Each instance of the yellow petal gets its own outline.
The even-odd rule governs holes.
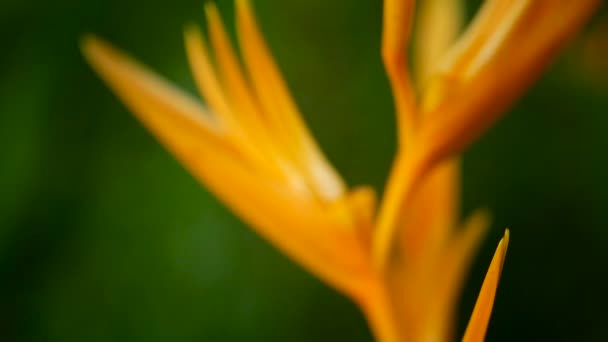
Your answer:
[[[97,38],[88,37],[83,40],[83,52],[93,67],[133,112],[198,180],[203,183],[232,210],[285,253],[299,262],[306,268],[331,285],[347,293],[354,292],[358,284],[363,284],[368,269],[361,250],[358,236],[342,226],[347,223],[338,220],[322,211],[314,201],[293,195],[282,183],[267,177],[266,173],[257,171],[252,165],[248,156],[230,142],[207,114],[202,106],[143,67]]]
[[[205,7],[205,11],[207,18],[210,37],[217,64],[221,75],[222,83],[225,87],[234,111],[238,113],[239,121],[244,125],[246,130],[257,139],[261,139],[260,135],[268,135],[269,133],[263,123],[261,110],[248,83],[245,78],[243,70],[231,44],[218,11],[213,3],[207,3]],[[265,141],[260,141],[260,143],[265,143]]]
[[[317,193],[322,200],[331,202],[342,197],[345,193],[345,185],[340,177],[329,164],[307,129],[278,69],[259,30],[248,0],[237,0],[237,26],[240,44],[247,67],[258,99],[263,108],[272,131],[291,152],[291,156],[298,166],[305,174],[311,186]]]
[[[195,26],[188,26],[184,33],[186,49],[195,80],[202,97],[207,101],[212,111],[225,128],[226,134],[247,154],[256,161],[257,167],[265,170],[269,177],[286,179],[293,191],[303,196],[307,195],[306,188],[291,174],[287,175],[280,167],[280,162],[277,161],[278,157],[271,147],[266,135],[262,130],[259,122],[248,120],[249,115],[235,115],[235,111],[240,111],[239,114],[247,114],[247,109],[229,100],[225,93],[212,64],[206,45],[200,32]]]
[[[452,340],[453,319],[458,296],[462,287],[469,265],[482,237],[488,228],[489,216],[484,210],[478,210],[466,221],[461,229],[451,234],[443,244],[413,258],[408,255],[404,256],[391,266],[389,279],[392,299],[395,306],[395,312],[399,317],[405,336],[405,340],[418,341],[447,341]]]
[[[372,331],[376,341],[387,342],[397,342],[404,341],[402,331],[402,327],[394,310],[394,298],[391,298],[390,294],[386,289],[383,283],[378,283],[370,286],[360,300],[356,301],[362,310]]]
[[[445,183],[426,187],[417,185],[419,178],[427,172],[429,167],[416,150],[417,140],[414,136],[417,130],[415,96],[409,78],[406,49],[409,40],[411,20],[414,9],[414,1],[386,0],[384,10],[384,21],[382,47],[383,59],[390,79],[396,104],[399,129],[399,145],[406,148],[398,152],[386,186],[380,209],[373,240],[373,248],[374,260],[378,267],[383,267],[392,249],[394,235],[399,226],[406,225],[411,228],[403,235],[403,241],[411,247],[417,245],[421,249],[425,248],[418,238],[411,239],[411,235],[428,234],[428,226],[417,228],[418,218],[437,217],[435,212],[430,217],[422,213],[410,219],[409,216],[422,207],[432,206],[431,202],[442,203],[450,207],[457,207],[453,194],[448,194],[458,182],[455,172],[458,167],[446,166],[444,171],[439,171],[442,175],[433,177],[443,180],[422,181],[428,183]],[[418,34],[418,61],[422,69],[420,78],[427,78],[428,69],[433,67],[433,62],[429,60],[438,58],[456,33],[460,14],[452,12],[459,7],[448,0],[434,0],[423,4],[423,18]],[[428,222],[438,228],[440,221],[453,215],[455,209],[446,208],[445,216],[439,217],[436,224]],[[416,193],[424,194],[427,198],[418,199],[412,198]],[[435,190],[447,189],[445,194],[438,194]],[[437,21],[444,19],[449,21],[437,26]],[[437,202],[432,197],[434,193],[441,201]],[[412,224],[401,221],[410,220]],[[438,26],[446,29],[437,30]],[[440,197],[447,194],[448,198]]]
[[[583,25],[599,2],[595,0],[546,0],[510,2],[508,9],[492,27],[492,32],[473,32],[468,35],[480,34],[483,38],[478,44],[472,44],[474,52],[466,50],[461,54],[469,56],[459,68],[446,70],[444,75],[437,76],[440,82],[445,78],[450,87],[441,87],[444,91],[443,98],[435,106],[430,106],[427,120],[419,135],[419,146],[424,146],[433,161],[438,161],[451,154],[460,152],[494,122],[522,93],[536,78],[568,40]]]
[[[463,338],[463,342],[477,342],[484,341],[498,285],[504,262],[509,241],[509,230],[506,230],[504,238],[500,241],[489,268],[468,325]]]
[[[82,44],[83,53],[89,62],[100,75],[142,122],[155,133],[163,133],[160,137],[164,139],[166,131],[171,129],[184,132],[181,137],[173,136],[167,138],[176,139],[177,142],[200,143],[231,156],[236,160],[240,160],[244,166],[249,166],[246,161],[247,157],[241,154],[225,137],[220,127],[206,109],[189,96],[169,84],[165,81],[103,41],[93,36],[88,36],[83,39]],[[162,141],[167,145],[171,141]]]
[[[526,13],[531,13],[533,0],[520,0],[518,1],[513,1],[501,16],[500,20],[497,20],[488,38],[484,40],[478,51],[467,61],[467,65],[462,71],[462,78],[467,79],[471,77],[492,59],[498,57],[497,55],[500,51],[499,47],[513,34],[518,26],[522,24],[524,18]]]
[[[344,226],[343,222],[318,210],[316,205],[307,201],[300,201],[288,192],[283,191],[282,187],[262,181],[242,169],[221,169],[199,178],[240,217],[265,238],[287,255],[299,263],[306,269],[329,285],[346,294],[351,295],[360,291],[359,286],[365,286],[369,270],[358,236]],[[199,158],[193,168],[198,169],[219,161],[209,158]]]
[[[417,190],[424,184],[421,180],[431,169],[433,160],[429,159],[430,155],[422,153],[426,151],[418,148],[409,150],[410,153],[398,153],[391,171],[379,209],[372,240],[372,256],[374,263],[377,268],[382,269],[390,263],[390,258],[394,251],[396,232],[398,228],[402,226],[403,222],[403,210],[411,205],[412,198]]]
[[[527,0],[486,0],[465,32],[452,47],[437,67],[439,73],[448,73],[454,75],[461,75],[465,73],[463,70],[467,68],[479,53],[479,52],[495,34],[497,25],[509,25],[509,20],[505,20],[506,16],[510,18],[511,25],[517,17],[517,12],[521,13],[521,10],[531,1]]]
[[[463,23],[464,14],[461,0],[428,0],[421,2],[416,17],[416,25],[414,45],[414,61],[416,81],[419,89],[424,89],[433,73],[435,72],[441,59],[457,37]]]
[[[435,275],[427,288],[432,289],[432,293],[428,293],[427,309],[428,318],[424,324],[423,333],[427,338],[423,341],[445,341],[453,339],[454,318],[459,295],[463,287],[472,259],[488,229],[490,222],[489,214],[484,210],[476,210],[465,222],[463,226],[449,241],[437,260],[437,264],[429,266],[434,270]]]
[[[202,97],[206,100],[212,112],[218,116],[224,124],[233,129],[239,126],[224,92],[211,62],[206,45],[198,29],[193,26],[188,26],[184,33],[186,49],[190,64],[193,72],[194,78]]]
[[[215,52],[221,72],[217,74],[211,63],[210,57],[200,32],[195,28],[191,27],[186,30],[185,35],[186,46],[189,58],[197,84],[204,98],[208,100],[217,115],[227,127],[226,131],[246,154],[256,161],[257,167],[263,169],[269,177],[283,179],[295,196],[309,197],[313,195],[301,175],[279,152],[276,143],[272,141],[270,133],[262,121],[261,115],[238,62],[223,26],[218,12],[214,5],[210,3],[206,5],[206,11]]]
[[[207,3],[205,9],[211,41],[222,84],[226,90],[228,101],[236,117],[233,121],[235,130],[243,134],[242,148],[247,149],[250,154],[258,156],[263,164],[282,174],[274,176],[287,178],[295,191],[300,192],[302,196],[310,194],[298,171],[288,165],[272,138],[272,133],[263,121],[263,115],[244,73],[224,27],[221,17],[214,3]]]
[[[362,186],[354,188],[350,191],[346,199],[355,221],[354,224],[361,232],[365,245],[368,246],[370,242],[373,225],[373,221],[375,216],[377,197],[375,190],[370,186]]]
[[[402,218],[401,211],[405,205],[405,201],[410,195],[411,189],[417,175],[408,168],[411,163],[407,158],[411,154],[397,154],[382,197],[372,237],[372,257],[375,267],[382,270],[386,267],[393,251],[395,232]]]
[[[416,102],[414,89],[411,83],[406,50],[409,42],[415,0],[386,0],[384,3],[384,11],[382,41],[382,55],[384,64],[390,81],[397,114],[397,119],[399,142],[400,146],[406,146],[405,141],[413,136],[416,124]]]
[[[421,182],[420,186],[416,188],[408,205],[403,207],[400,214],[400,223],[397,228],[400,248],[404,258],[414,259],[423,258],[425,254],[436,252],[445,242],[450,235],[452,229],[456,227],[459,213],[460,191],[460,162],[458,157],[444,161],[434,168]]]

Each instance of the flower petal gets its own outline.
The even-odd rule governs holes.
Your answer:
[[[195,80],[202,97],[206,100],[211,110],[220,120],[225,125],[229,127],[229,130],[234,130],[238,124],[225,93],[223,90],[217,75],[211,62],[207,47],[199,30],[194,26],[188,26],[184,32],[184,38],[188,57]]]
[[[238,119],[248,133],[253,136],[258,140],[269,135],[268,129],[264,126],[261,110],[242,69],[241,65],[231,44],[218,11],[214,3],[207,3],[205,9],[210,37],[216,62],[221,76],[222,84],[225,88],[234,111],[238,114]],[[256,141],[257,144],[262,143],[267,143],[264,141]],[[268,148],[268,147],[262,144],[263,148]]]
[[[351,212],[355,222],[354,225],[360,230],[366,246],[369,245],[371,236],[376,208],[377,196],[375,190],[370,186],[360,186],[353,189],[348,193],[347,200]]]
[[[453,318],[458,297],[473,256],[481,240],[488,228],[489,216],[484,210],[479,210],[472,214],[458,231],[452,233],[440,246],[436,246],[415,257],[403,256],[391,265],[389,280],[391,292],[390,296],[393,300],[394,310],[399,317],[405,335],[405,339],[415,341],[447,341],[452,340]]]
[[[500,241],[489,268],[485,279],[479,294],[478,298],[462,341],[465,342],[473,342],[484,341],[497,289],[504,262],[509,241],[509,230],[506,230],[505,234],[502,240]]]
[[[382,41],[382,54],[384,65],[390,81],[397,114],[397,121],[399,142],[400,146],[406,146],[405,141],[413,136],[416,124],[416,103],[415,92],[410,79],[410,74],[408,66],[407,49],[410,38],[411,29],[415,0],[386,0],[384,3],[384,11]]]
[[[333,201],[341,198],[345,195],[346,188],[341,178],[329,164],[309,132],[293,100],[260,32],[248,0],[237,0],[237,26],[240,44],[254,89],[266,115],[266,119],[270,126],[272,131],[291,152],[291,156],[301,170],[305,172],[306,177],[311,186],[323,201]]]
[[[461,151],[491,125],[540,74],[560,49],[583,24],[593,11],[599,2],[595,0],[531,0],[512,1],[506,13],[499,17],[499,22],[491,25],[492,32],[476,31],[474,26],[470,35],[483,37],[477,44],[470,44],[472,51],[466,49],[460,54],[468,56],[462,63],[454,63],[455,66],[436,76],[436,82],[449,84],[433,88],[440,89],[441,95],[432,94],[441,99],[434,101],[436,105],[427,107],[428,117],[420,132],[418,146],[424,146],[432,164],[448,156]]]
[[[317,203],[307,198],[296,196],[280,181],[268,177],[267,173],[258,171],[247,155],[226,136],[201,105],[140,65],[94,36],[83,39],[83,52],[93,67],[131,110],[199,181],[204,184],[242,219],[252,225],[257,232],[313,273],[335,287],[347,293],[353,293],[360,284],[364,285],[368,269],[360,243],[359,238],[345,221],[320,209]]]
[[[283,179],[295,196],[312,197],[313,193],[307,184],[303,174],[288,159],[281,147],[281,143],[273,139],[270,129],[264,120],[262,111],[248,82],[245,77],[240,63],[231,44],[218,11],[213,3],[207,3],[205,9],[215,57],[219,70],[218,74],[220,81],[213,86],[223,86],[231,112],[238,114],[222,115],[231,124],[230,128],[239,141],[240,148],[259,161],[260,167],[264,168],[271,177]],[[194,67],[199,63],[203,63],[206,56],[204,43],[200,35],[190,33],[187,37],[187,46]],[[202,74],[197,77],[202,78],[208,75]],[[192,59],[198,57],[198,62]]]
[[[416,16],[416,25],[414,41],[414,59],[415,73],[418,89],[424,89],[432,75],[437,71],[438,65],[442,58],[456,39],[463,24],[464,16],[462,2],[457,0],[427,0],[421,2]]]
[[[443,162],[435,167],[414,191],[412,198],[401,211],[397,230],[399,249],[403,255],[402,257],[411,259],[424,258],[426,254],[437,252],[445,243],[452,233],[453,229],[458,226],[460,197],[460,158],[453,158]]]
[[[487,43],[494,36],[498,26],[512,25],[522,11],[531,2],[528,0],[486,0],[467,29],[463,34],[449,50],[437,66],[436,72],[455,75],[462,75],[467,68]],[[509,17],[512,20],[504,20]]]
[[[221,127],[206,109],[193,99],[134,61],[97,37],[88,36],[83,39],[82,44],[83,53],[90,63],[99,74],[126,104],[134,111],[138,118],[162,139],[164,144],[200,143],[231,156],[236,160],[240,160],[244,166],[249,166],[246,161],[247,157],[241,154],[238,150],[226,137]],[[182,132],[181,136],[168,135],[169,130],[174,130]]]
[[[406,203],[410,196],[415,182],[423,170],[412,170],[410,166],[419,164],[412,164],[411,161],[412,154],[397,154],[396,159],[393,164],[381,201],[372,237],[372,257],[375,267],[382,270],[389,264],[395,243],[396,230],[402,219],[401,213],[403,208],[407,205]]]
[[[435,341],[445,341],[453,339],[454,317],[456,310],[459,295],[463,287],[473,258],[490,225],[490,215],[484,210],[477,210],[466,220],[459,231],[455,232],[442,251],[437,260],[437,264],[430,266],[435,271],[435,276],[427,288],[433,289],[427,300],[429,318],[425,323],[424,334],[429,338],[421,340],[430,341],[433,336]]]

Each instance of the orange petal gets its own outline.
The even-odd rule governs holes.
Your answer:
[[[264,132],[261,132],[260,126],[247,121],[247,115],[235,115],[235,110],[240,110],[239,114],[246,114],[246,109],[234,104],[235,101],[230,101],[223,89],[210,59],[207,47],[199,30],[195,26],[190,26],[185,29],[184,35],[187,54],[197,86],[202,96],[207,102],[215,115],[225,128],[225,133],[231,137],[240,148],[252,158],[256,160],[257,167],[264,169],[269,177],[282,178],[288,178],[277,164],[276,160],[277,156],[269,145],[268,139],[264,139]],[[297,193],[305,194],[299,182],[292,180],[296,177],[291,177],[291,188]]]
[[[384,269],[389,262],[390,256],[393,251],[394,239],[397,227],[400,222],[402,209],[406,200],[410,195],[410,190],[413,186],[413,182],[417,176],[408,168],[411,163],[405,158],[411,155],[398,154],[391,170],[380,205],[374,228],[372,239],[372,258],[375,265],[378,269]]]
[[[384,4],[384,21],[382,43],[382,56],[391,84],[396,104],[399,130],[399,146],[405,148],[398,152],[387,183],[379,212],[373,239],[373,257],[377,267],[383,267],[392,251],[394,234],[404,217],[404,208],[407,212],[408,202],[418,202],[410,197],[416,192],[424,193],[419,186],[419,178],[427,172],[429,166],[417,151],[418,140],[413,136],[417,134],[416,120],[417,112],[414,93],[409,76],[406,50],[410,37],[412,16],[414,11],[414,0],[387,0]],[[426,33],[437,33],[431,28],[439,26],[430,22],[438,13],[453,17],[454,13],[448,13],[447,4],[436,2],[434,8],[430,8],[425,4],[422,10],[429,15],[429,25],[423,24],[428,30],[421,28],[422,36]],[[446,41],[451,39],[446,36],[455,34],[452,32],[442,37],[426,37],[430,39],[436,39],[438,51],[445,49]],[[419,49],[420,56],[429,57],[440,52],[427,48]],[[420,41],[420,46],[425,45]]]
[[[221,120],[225,124],[232,129],[238,126],[237,121],[227,99],[211,62],[207,48],[200,31],[194,26],[190,26],[185,29],[184,34],[186,49],[189,61],[191,66],[195,81],[202,96],[207,102],[213,113],[217,115]]]
[[[239,61],[233,49],[216,6],[212,3],[207,3],[205,9],[211,41],[222,80],[234,109],[239,114],[239,119],[246,127],[250,134],[256,135],[269,134],[262,121],[262,115],[261,110],[247,81]]]
[[[447,238],[451,235],[451,230],[457,226],[458,221],[460,197],[460,163],[459,158],[453,158],[443,162],[435,167],[414,191],[412,198],[401,210],[398,228],[399,245],[404,258],[424,258],[425,254],[433,253],[445,243]]]
[[[423,333],[426,338],[420,340],[448,341],[453,339],[453,329],[455,309],[458,302],[458,297],[463,287],[472,259],[488,229],[490,222],[489,214],[484,210],[477,210],[467,219],[460,230],[456,232],[440,254],[436,265],[428,265],[435,271],[431,283],[426,287],[429,289],[427,305],[428,318],[424,324]]]
[[[369,245],[373,224],[376,209],[377,197],[375,190],[370,186],[361,186],[355,188],[350,191],[346,199],[349,205],[350,210],[355,220],[355,226],[360,229],[366,245]]]
[[[416,25],[414,41],[414,59],[415,73],[418,89],[424,89],[432,75],[437,71],[438,65],[442,58],[456,39],[463,24],[464,17],[462,1],[450,0],[428,0],[420,3],[420,6],[417,12],[415,25]]]
[[[487,230],[490,216],[483,210],[478,210],[464,223],[462,228],[452,234],[440,245],[428,250],[423,254],[413,257],[407,255],[403,256],[391,265],[391,274],[389,278],[391,294],[397,315],[401,316],[402,329],[405,333],[405,339],[415,341],[447,341],[452,340],[453,318],[458,296],[462,287],[469,265],[482,237]]]
[[[232,109],[237,115],[236,129],[244,134],[245,138],[240,146],[250,154],[260,160],[260,165],[279,178],[284,178],[294,195],[312,198],[314,194],[310,189],[302,173],[289,159],[283,152],[283,148],[265,121],[263,111],[244,74],[240,63],[233,49],[217,9],[213,3],[208,3],[205,7],[210,34],[222,82]]]
[[[473,53],[465,49],[461,54],[469,56],[464,62],[461,69],[445,70],[445,74],[437,76],[440,83],[444,80],[450,84],[446,87],[438,87],[444,91],[441,100],[435,101],[438,105],[427,108],[429,117],[419,135],[419,145],[424,147],[434,162],[461,151],[494,122],[523,92],[539,75],[568,40],[583,24],[598,4],[598,0],[583,0],[579,1],[563,0],[547,0],[525,1],[511,2],[499,22],[491,25],[493,32],[475,32],[468,35],[480,34],[484,38],[477,44],[472,44]]]
[[[406,146],[404,142],[412,137],[414,133],[416,122],[416,102],[414,89],[411,82],[407,56],[407,48],[410,38],[411,28],[414,11],[414,0],[386,0],[384,3],[384,11],[382,41],[382,55],[384,64],[390,81],[397,114],[398,133],[400,146]]]
[[[87,35],[82,42],[82,50],[89,62],[99,74],[136,115],[145,124],[154,132],[164,133],[170,129],[178,130],[184,132],[181,137],[176,136],[166,137],[180,141],[204,144],[231,156],[236,160],[240,160],[247,166],[246,161],[247,157],[243,155],[226,139],[225,134],[206,109],[193,99],[168,83],[97,37]],[[169,127],[163,129],[164,124]],[[169,144],[169,140],[163,142]]]
[[[406,153],[398,153],[391,170],[375,223],[375,227],[372,242],[372,256],[376,267],[383,269],[389,262],[395,243],[396,232],[403,222],[403,210],[411,205],[412,198],[423,182],[419,182],[431,169],[432,165],[427,155],[422,153],[425,150],[417,149],[413,149]]]
[[[156,75],[97,38],[88,37],[83,40],[83,52],[93,67],[133,112],[198,180],[203,183],[242,219],[250,224],[262,235],[313,273],[344,292],[354,292],[368,268],[361,252],[358,236],[342,226],[348,224],[324,213],[314,201],[296,196],[279,181],[267,177],[266,173],[256,171],[247,156],[226,138],[200,105]]]
[[[268,123],[265,117],[264,109],[261,105],[250,83],[231,43],[218,10],[213,2],[209,2],[204,6],[207,19],[209,32],[214,50],[215,57],[223,83],[229,95],[230,101],[235,111],[239,114],[239,118],[248,134],[254,137],[254,144],[279,159],[277,162],[280,167],[285,167],[285,162],[281,159],[286,158],[282,144],[273,137],[272,128]],[[291,171],[299,174],[299,170],[291,170]]]
[[[507,17],[516,18],[516,12],[521,12],[522,8],[531,2],[528,0],[486,0],[467,29],[454,45],[448,51],[438,67],[437,72],[454,75],[462,75],[467,67],[483,47],[497,31],[496,27],[502,24],[510,24],[503,18]]]
[[[270,125],[272,131],[291,152],[291,157],[299,168],[303,171],[311,186],[323,201],[333,201],[342,197],[345,193],[345,186],[341,178],[330,165],[322,153],[306,127],[296,106],[291,97],[283,79],[272,57],[260,32],[248,0],[237,0],[237,26],[240,43],[246,64],[258,98],[266,114],[265,118]]]
[[[485,279],[481,289],[468,325],[462,340],[465,342],[473,342],[484,341],[497,289],[504,262],[509,241],[509,230],[506,230],[504,238],[500,241],[489,268]]]

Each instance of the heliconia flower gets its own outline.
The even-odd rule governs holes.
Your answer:
[[[378,342],[443,341],[452,339],[455,306],[471,259],[489,224],[489,216],[483,209],[474,213],[463,223],[459,223],[459,153],[493,123],[542,71],[563,44],[585,21],[599,1],[593,0],[487,0],[464,34],[457,36],[462,23],[458,0],[428,0],[420,7],[415,40],[416,85],[411,81],[407,58],[414,7],[414,0],[385,0],[382,55],[393,91],[399,136],[397,156],[378,209],[375,190],[368,186],[349,188],[323,155],[304,122],[260,32],[248,0],[235,0],[238,38],[242,60],[236,56],[215,5],[206,5],[209,43],[193,25],[185,29],[185,44],[192,72],[205,106],[97,37],[87,36],[81,45],[87,60],[134,114],[189,171],[237,215],[271,243],[316,276],[357,303],[366,316]],[[509,240],[508,230],[499,244],[484,281],[463,341],[482,341],[485,336]]]

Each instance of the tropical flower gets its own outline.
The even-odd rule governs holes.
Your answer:
[[[248,0],[235,0],[241,62],[233,49],[215,5],[205,6],[210,40],[208,44],[195,26],[185,29],[186,49],[193,74],[205,106],[97,37],[87,36],[81,48],[93,67],[138,118],[185,167],[235,213],[279,249],[328,284],[353,300],[363,310],[377,339],[384,342],[415,341],[443,341],[451,339],[455,303],[472,256],[489,223],[488,214],[481,209],[459,224],[459,153],[493,123],[537,76],[567,40],[585,21],[599,1],[593,0],[487,0],[464,34],[456,36],[461,23],[457,0],[430,0],[421,5],[416,41],[416,87],[411,80],[406,54],[414,8],[414,0],[385,0],[382,55],[394,95],[399,137],[397,155],[378,209],[375,192],[370,186],[348,187],[325,157],[307,129],[260,32]],[[509,239],[508,230],[499,244],[483,284],[463,340],[480,341],[484,339]]]

